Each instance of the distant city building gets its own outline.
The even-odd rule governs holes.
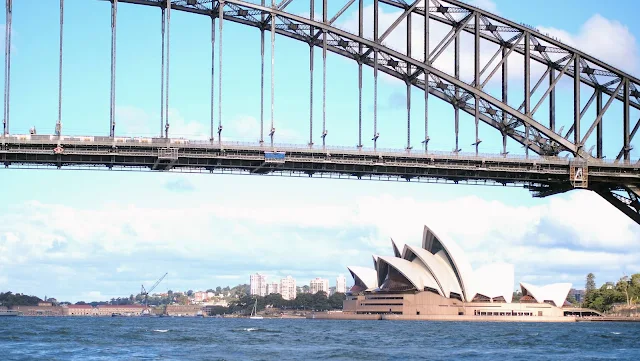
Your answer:
[[[341,274],[337,277],[336,281],[336,285],[335,292],[340,293],[346,293],[347,290],[346,285],[346,279],[344,275],[342,274]]]
[[[313,294],[318,293],[316,292],[322,291],[328,294],[329,292],[329,283],[328,279],[316,278],[310,281],[310,293]]]
[[[250,278],[250,295],[253,295],[264,296],[267,294],[266,289],[267,284],[266,280],[266,276],[256,273],[255,275],[251,275]]]
[[[328,296],[330,296],[336,293],[336,287],[330,287],[329,289]]]
[[[194,302],[203,302],[207,300],[208,298],[207,292],[197,291],[198,292],[194,292],[193,296],[194,300]]]
[[[266,293],[269,294],[279,294],[280,292],[280,284],[273,282],[275,283],[269,283],[267,284]]]
[[[580,290],[574,289],[572,288],[569,293],[569,295],[572,295],[578,303],[582,303],[584,299],[585,291],[586,290]]]
[[[296,283],[295,279],[290,276],[286,276],[288,277],[282,279],[280,285],[280,295],[281,293],[283,299],[288,300],[292,300],[296,298],[297,291],[296,287]]]

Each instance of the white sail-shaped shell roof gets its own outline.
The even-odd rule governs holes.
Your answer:
[[[541,286],[536,286],[526,283],[521,282],[520,285],[523,295],[529,295],[534,298],[537,302],[542,303],[546,301],[553,301],[557,307],[562,307],[572,286],[572,283],[558,283]]]
[[[462,293],[459,284],[452,269],[447,264],[431,253],[424,249],[407,245],[406,244],[403,253],[403,257],[409,261],[412,255],[414,255],[425,265],[426,269],[435,280],[438,285],[441,292],[445,297],[450,297],[451,292],[455,292],[462,297]]]
[[[352,276],[355,282],[356,278],[357,278],[365,285],[366,289],[374,289],[378,287],[377,278],[377,270],[365,267],[353,266],[349,266],[351,267],[347,267]]]
[[[473,286],[475,294],[471,295],[472,300],[475,295],[480,294],[490,298],[503,297],[507,303],[511,303],[513,295],[514,283],[514,266],[506,263],[497,263],[495,264],[490,264],[477,269],[474,274],[474,286]]]
[[[402,257],[401,251],[403,246],[402,243],[399,248],[395,241],[391,238],[391,241],[394,253],[394,256],[400,258]]]
[[[378,266],[377,264],[379,256],[375,255],[372,255],[374,267],[375,270],[377,270]]]
[[[405,259],[394,257],[381,256],[378,260],[378,285],[382,285],[387,275],[383,270],[385,265],[392,267],[406,278],[417,290],[422,291],[427,287],[436,290],[440,289],[434,278],[419,264],[405,260]]]
[[[453,270],[462,292],[462,296],[465,301],[470,302],[475,294],[473,287],[473,272],[470,264],[464,253],[456,243],[446,238],[439,238],[430,228],[425,225],[424,227],[422,247],[433,254],[441,253],[439,257],[446,260]],[[439,252],[444,251],[444,253]]]

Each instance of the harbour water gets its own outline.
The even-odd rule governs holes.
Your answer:
[[[6,317],[0,319],[0,359],[5,361],[22,360],[312,360],[563,360],[571,359],[590,360],[640,360],[640,323],[573,323],[569,324],[537,323],[428,322],[404,321],[338,321],[295,319],[268,319],[172,318]]]

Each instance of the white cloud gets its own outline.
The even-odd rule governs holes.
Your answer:
[[[116,134],[124,134],[128,136],[157,137],[159,133],[159,126],[160,116],[156,113],[150,113],[138,107],[132,106],[119,106],[116,110]],[[238,114],[223,125],[222,140],[227,141],[235,141],[256,143],[259,141],[260,127],[259,120],[252,116]],[[197,140],[210,140],[210,121],[204,123],[194,120],[186,120],[177,109],[169,109],[169,115],[170,125],[169,136],[176,138],[180,137]],[[276,143],[293,143],[300,144],[305,142],[299,133],[291,129],[279,125],[279,120],[274,120],[276,131],[274,139]],[[270,128],[270,120],[265,120],[264,127],[265,142],[269,139],[268,135]],[[217,123],[214,123],[214,136],[217,140]]]
[[[223,141],[235,141],[250,142],[254,143],[259,141],[260,129],[260,125],[259,120],[252,116],[244,115],[239,115],[231,120],[229,127],[223,130]],[[284,143],[303,144],[304,141],[299,133],[294,130],[279,125],[279,121],[274,119],[274,126],[276,130],[274,137],[274,143]],[[264,140],[266,143],[270,139],[268,135],[270,130],[271,122],[265,119],[263,127]]]
[[[640,56],[636,39],[627,26],[622,24],[618,21],[608,19],[599,14],[595,14],[582,25],[577,33],[570,33],[565,30],[552,27],[539,26],[540,31],[551,35],[561,39],[566,44],[583,51],[603,61],[633,74],[639,75],[640,69]]]
[[[86,271],[86,277],[104,278],[105,294],[131,293],[130,287],[113,288],[111,279],[146,272],[153,263],[185,265],[178,285],[174,274],[171,288],[188,287],[205,271],[217,280],[243,281],[248,273],[260,270],[272,275],[285,276],[290,269],[308,278],[313,270],[324,270],[327,274],[344,273],[344,267],[353,264],[371,266],[371,254],[391,254],[390,236],[399,243],[419,244],[423,225],[430,225],[440,236],[451,237],[465,250],[475,267],[492,262],[507,262],[515,264],[517,281],[545,280],[555,277],[581,282],[585,270],[605,273],[607,277],[617,277],[640,262],[640,230],[628,218],[591,192],[574,192],[535,206],[515,206],[471,196],[439,201],[394,196],[387,194],[335,198],[314,196],[304,202],[295,196],[277,192],[278,202],[269,201],[275,193],[244,189],[243,197],[252,202],[207,202],[181,195],[183,201],[147,205],[122,201],[98,204],[89,209],[34,202],[11,207],[0,226],[0,263],[8,267],[16,268],[39,264],[59,266],[46,269],[60,278],[68,277],[90,265],[98,270]],[[117,263],[107,268],[116,272],[100,275],[102,262]],[[226,192],[240,192],[240,186],[229,185]],[[18,282],[27,283],[29,275],[22,280],[11,277]],[[81,291],[86,285],[74,285]]]
[[[138,107],[132,106],[118,106],[116,109],[116,134],[125,134],[129,136],[158,137],[160,129],[160,117],[158,113],[150,113]],[[183,137],[193,139],[205,140],[209,139],[209,126],[201,122],[194,120],[188,120],[183,117],[177,109],[169,108],[169,137]]]

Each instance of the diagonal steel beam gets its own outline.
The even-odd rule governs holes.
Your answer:
[[[278,10],[283,10],[294,0],[283,0],[276,6]]]
[[[379,43],[383,42],[386,38],[407,16],[413,12],[413,11],[417,6],[419,4],[420,0],[416,0],[409,8],[405,10],[379,38],[378,41]]]
[[[388,35],[399,25],[401,21],[405,19],[408,15],[412,13],[417,6],[420,0],[416,0],[411,6],[402,13],[382,35],[378,37],[377,42],[381,44]],[[362,58],[365,58],[375,50],[369,48],[362,56]]]
[[[583,108],[580,114],[580,121],[592,103],[595,98],[596,98],[598,94],[598,90],[596,89],[591,96],[587,103]],[[570,128],[564,137],[566,139],[572,135],[575,128],[573,123]]]
[[[640,129],[640,118],[639,118],[630,134],[630,141],[633,140],[634,137],[638,129],[639,127]],[[624,154],[624,146],[620,151],[617,157],[616,156],[616,161],[619,161],[622,157]]]
[[[535,85],[533,89],[531,90],[530,95],[533,96],[541,84],[546,78],[549,73],[550,73],[551,69],[551,67],[548,67]],[[519,106],[518,111],[522,111],[522,110],[525,106],[525,102],[524,102]]]
[[[457,28],[454,34],[448,38],[445,44],[440,48],[436,54],[429,58],[431,63],[435,62],[438,57],[442,54],[451,43],[454,40],[459,37],[460,32],[463,30],[473,17],[470,13],[461,23],[459,23]],[[436,51],[437,47],[433,50]]]
[[[619,196],[609,189],[604,188],[595,190],[598,194],[637,223],[640,224],[640,210],[638,205],[633,203],[631,199],[631,194],[636,197],[638,196],[632,191],[625,188],[625,191],[629,194],[629,198]]]
[[[549,93],[555,89],[555,87],[560,79],[565,73],[566,71],[569,67],[572,61],[569,61],[561,70],[557,77],[554,80],[547,90],[543,95],[539,101],[531,112],[531,116],[533,116],[537,110],[538,109],[549,94]],[[571,59],[575,59],[575,55],[574,57]]]
[[[332,24],[349,8],[355,1],[356,0],[351,0],[346,4],[329,20],[328,24]]]
[[[525,33],[523,32],[517,39],[509,48],[507,52],[502,58],[498,64],[497,64],[489,75],[482,84],[481,84],[479,88],[483,89],[486,84],[492,77],[502,65],[504,63],[505,63],[509,56],[524,37]],[[503,47],[507,45],[505,44],[504,43]]]
[[[585,135],[582,139],[580,143],[582,145],[584,145],[586,140],[587,140],[597,125],[601,122],[602,118],[615,98],[613,96],[609,98],[609,99],[602,110]],[[624,84],[624,82],[620,82],[614,93],[617,93],[621,89]]]

